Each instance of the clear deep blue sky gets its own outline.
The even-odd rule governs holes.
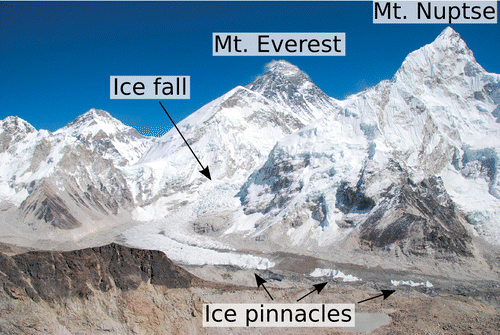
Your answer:
[[[284,57],[306,72],[319,87],[329,95],[339,99],[392,77],[408,53],[434,40],[447,25],[441,24],[372,24],[372,1],[359,2],[23,2],[0,2],[0,89],[1,93],[0,120],[9,115],[16,115],[26,120],[38,129],[56,130],[91,108],[104,109],[123,122],[136,127],[143,133],[149,127],[171,126],[156,100],[109,100],[109,76],[114,75],[191,75],[191,100],[162,100],[176,122],[236,86],[247,84],[263,71],[264,65],[276,57],[212,57],[212,32],[346,32],[346,57]],[[473,51],[478,61],[487,71],[500,73],[500,30],[497,24],[452,24]]]

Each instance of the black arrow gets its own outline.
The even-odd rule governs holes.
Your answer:
[[[198,172],[200,172],[201,173],[210,180],[211,180],[208,164],[205,168],[200,161],[193,151],[184,137],[171,117],[170,116],[165,108],[161,102],[159,101],[160,104],[163,109],[171,121],[190,150],[202,168],[202,170]]]
[[[270,293],[269,293],[267,289],[264,285],[267,281],[263,279],[259,276],[256,273],[255,276],[257,284],[258,289],[261,285],[263,287],[271,299],[272,300],[274,300]]]
[[[317,291],[318,293],[318,295],[325,286],[326,286],[327,282],[322,283],[313,285],[316,288],[299,299],[296,301],[298,302],[314,292]]]
[[[376,296],[357,302],[359,303],[357,304],[367,301],[383,296],[384,298],[383,300],[387,299],[387,298],[396,291],[393,290],[381,290],[382,294],[380,294]]]

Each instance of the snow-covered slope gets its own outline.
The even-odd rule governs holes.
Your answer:
[[[317,118],[331,114],[340,109],[335,100],[329,98],[312,83],[307,75],[294,66],[284,61],[279,61],[280,66],[271,66],[265,74],[246,87],[239,86],[201,108],[177,125],[202,163],[209,166],[214,183],[205,184],[205,178],[198,172],[201,168],[175,129],[171,130],[149,149],[137,164],[127,169],[130,178],[139,187],[134,193],[136,200],[150,203],[158,194],[167,195],[175,193],[191,185],[188,192],[198,192],[198,187],[210,187],[214,184],[225,183],[241,185],[254,169],[260,167],[277,141],[303,127]],[[293,105],[291,100],[284,104],[282,100],[290,91],[297,97],[299,91],[307,95],[308,102],[301,105]],[[272,78],[278,78],[282,86],[276,87]],[[267,97],[269,92],[274,92],[277,96]],[[328,108],[321,109],[321,105]],[[317,98],[313,93],[318,93]]]
[[[49,141],[51,134],[47,131],[38,131],[26,121],[14,116],[10,116],[1,121],[0,126],[0,194],[2,201],[6,201],[18,205],[28,194],[26,187],[27,178],[22,178],[26,174],[32,175],[38,168],[41,162],[45,158],[43,153],[45,148],[49,146]]]

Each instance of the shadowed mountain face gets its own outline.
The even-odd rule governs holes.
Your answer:
[[[186,288],[203,282],[170,261],[164,253],[157,251],[135,249],[126,247],[114,243],[105,246],[68,252],[30,252],[10,257],[0,252],[0,282],[3,289],[9,296],[15,299],[23,299],[28,297],[35,301],[61,302],[68,298],[76,296],[84,298],[99,292],[107,292],[114,289],[125,291],[137,289],[143,283],[149,283],[170,288]]]
[[[360,238],[362,245],[377,248],[387,249],[393,247],[398,248],[402,253],[423,256],[433,255],[437,258],[442,258],[458,256],[464,256],[469,257],[473,256],[472,237],[464,227],[466,220],[457,210],[455,206],[444,189],[441,179],[433,177],[416,184],[410,179],[403,180],[386,191],[383,198],[365,222],[360,226]]]

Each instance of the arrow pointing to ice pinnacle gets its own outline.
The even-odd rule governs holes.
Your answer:
[[[322,283],[313,285],[316,288],[299,299],[296,301],[298,302],[306,297],[316,291],[317,291],[319,295],[320,293],[325,286],[326,286],[327,282]]]
[[[264,285],[267,281],[262,278],[256,274],[255,275],[256,280],[258,289],[261,285],[267,293],[271,299],[272,300],[274,300],[270,293],[269,293],[267,289]]]
[[[380,294],[376,296],[357,302],[359,303],[357,304],[367,301],[383,296],[384,298],[383,300],[387,299],[387,298],[396,291],[393,290],[381,290],[382,294]]]
[[[165,108],[161,102],[160,100],[159,102],[160,104],[163,109],[171,121],[190,150],[202,168],[202,170],[198,172],[200,172],[201,173],[210,180],[211,180],[208,164],[205,168],[200,161],[193,151],[188,143],[182,134],[173,120],[170,116]]]

